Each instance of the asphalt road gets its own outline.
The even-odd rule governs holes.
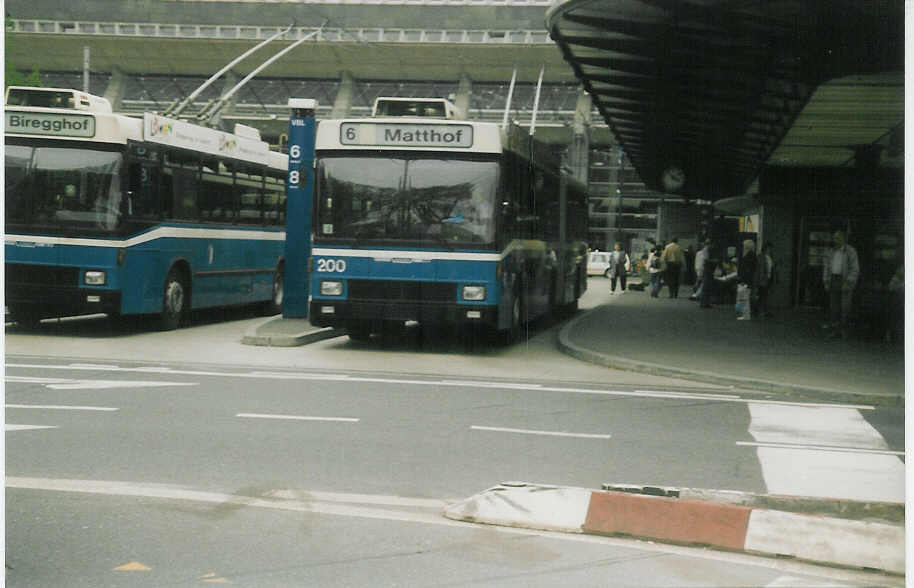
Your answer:
[[[859,407],[764,403],[735,392],[610,372],[560,355],[551,347],[555,330],[543,325],[526,344],[468,349],[456,340],[413,333],[400,340],[357,345],[343,338],[291,350],[249,348],[237,342],[252,318],[244,314],[198,317],[190,328],[166,334],[94,319],[42,326],[37,332],[6,331],[7,580],[11,586],[176,586],[224,583],[253,586],[461,586],[647,585],[666,586],[901,585],[902,580],[761,558],[616,539],[555,535],[462,525],[439,516],[443,505],[509,479],[597,488],[605,481],[758,491],[834,491],[834,479],[842,479],[841,492],[873,499],[902,488],[903,413]],[[799,474],[812,458],[818,465],[813,479]],[[820,425],[801,431],[790,423],[812,419]],[[820,449],[789,447],[797,439]]]

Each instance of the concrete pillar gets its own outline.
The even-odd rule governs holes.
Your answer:
[[[461,74],[457,95],[455,99],[455,105],[458,112],[457,117],[461,119],[466,119],[469,117],[470,97],[472,90],[472,81],[467,74]]]
[[[119,112],[122,107],[122,101],[126,93],[127,87],[127,75],[119,68],[115,67],[112,71],[107,88],[105,90],[103,97],[109,101],[114,112]]]
[[[220,128],[222,116],[232,112],[238,95],[236,91],[225,103],[219,112],[215,113],[210,123],[213,128]],[[237,74],[232,71],[228,71],[225,75],[224,83],[221,91],[220,96],[224,95],[234,88],[240,80]]]
[[[775,265],[777,277],[777,283],[770,287],[769,302],[769,307],[773,309],[782,308],[790,308],[800,303],[796,298],[796,286],[798,279],[796,272],[796,253],[800,245],[795,241],[796,219],[795,206],[791,203],[770,203],[763,206],[761,212],[761,230],[759,237],[764,242],[771,242],[773,249],[772,257]]]
[[[352,101],[355,90],[355,80],[351,73],[344,71],[341,75],[341,81],[338,92],[335,98],[331,114],[331,118],[343,118],[348,117]]]
[[[572,170],[573,176],[579,181],[587,185],[589,176],[589,159],[590,143],[589,130],[591,122],[592,99],[586,92],[581,91],[578,96],[575,113],[572,141],[569,150],[568,163]]]

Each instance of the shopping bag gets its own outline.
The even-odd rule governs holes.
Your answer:
[[[749,314],[750,310],[750,290],[748,285],[740,283],[737,287],[735,309],[738,314],[745,315]]]

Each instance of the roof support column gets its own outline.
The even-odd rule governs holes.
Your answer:
[[[333,108],[331,114],[331,118],[344,118],[348,116],[352,102],[352,98],[355,90],[355,79],[350,72],[344,71],[341,74],[341,80],[338,92],[334,100]]]
[[[237,94],[232,94],[231,96],[219,110],[214,113],[209,123],[212,128],[220,128],[222,124],[222,115],[229,114],[233,111],[236,101]],[[224,96],[232,90],[239,81],[238,75],[232,71],[226,73],[223,87],[220,96]]]
[[[462,119],[467,119],[469,116],[470,96],[472,92],[472,81],[467,74],[463,73],[460,77],[457,94],[455,98],[455,105],[458,111],[458,117]]]
[[[590,143],[589,130],[591,123],[592,100],[589,94],[581,90],[578,96],[574,118],[573,135],[568,154],[567,163],[571,169],[573,177],[586,185],[588,184]]]
[[[104,93],[103,97],[108,100],[114,112],[119,112],[121,109],[122,101],[127,89],[127,77],[123,70],[116,66],[112,68],[110,80]]]

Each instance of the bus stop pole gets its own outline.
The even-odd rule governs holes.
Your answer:
[[[289,164],[286,185],[287,200],[283,318],[307,318],[310,294],[308,261],[311,254],[313,184],[316,100],[290,98],[288,104],[291,110],[289,126]]]

